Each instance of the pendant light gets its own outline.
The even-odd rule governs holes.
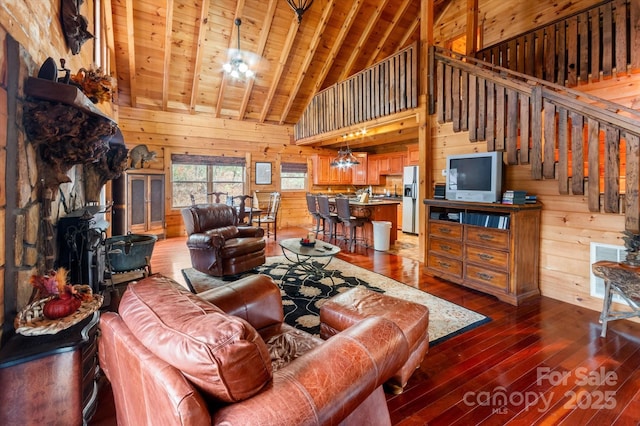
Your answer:
[[[314,0],[287,0],[287,2],[292,9],[293,9],[297,16],[299,25],[301,23],[303,14],[310,8]]]
[[[250,68],[248,64],[243,60],[240,49],[240,31],[241,19],[237,17],[234,22],[237,27],[237,45],[238,43],[237,51],[231,60],[223,65],[223,70],[230,76],[235,79],[242,78],[250,78],[254,76],[254,72]]]

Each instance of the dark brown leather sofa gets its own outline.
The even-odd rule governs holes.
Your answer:
[[[101,335],[99,341],[100,364],[112,386],[118,425],[205,425],[214,424],[237,425],[390,425],[390,420],[382,385],[408,358],[408,346],[404,335],[394,323],[380,317],[368,318],[325,341],[284,324],[280,292],[271,278],[264,275],[254,275],[195,296],[167,277],[153,275],[129,286],[120,303],[119,313],[104,313],[100,319]]]
[[[258,227],[238,225],[236,209],[225,204],[215,203],[217,204],[198,204],[185,208],[181,211],[188,237],[187,242],[193,267],[200,272],[219,277],[236,275],[250,270],[265,263],[265,251],[264,230]]]

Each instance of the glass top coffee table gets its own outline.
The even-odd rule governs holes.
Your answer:
[[[296,269],[302,269],[306,274],[320,277],[331,276],[332,272],[327,270],[326,267],[330,262],[341,250],[338,246],[322,241],[316,240],[315,244],[311,246],[302,245],[300,237],[281,240],[279,243],[286,259],[292,263],[285,275]]]

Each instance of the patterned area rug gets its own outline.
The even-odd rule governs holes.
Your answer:
[[[319,336],[319,309],[328,298],[356,286],[361,286],[396,297],[426,305],[430,311],[429,326],[430,344],[434,345],[463,332],[490,321],[490,318],[376,273],[335,258],[325,268],[327,272],[324,277],[313,276],[301,268],[290,269],[291,263],[283,256],[268,257],[266,264],[256,269],[256,272],[271,276],[281,289],[286,322],[295,327]],[[228,282],[202,273],[191,268],[181,270],[190,290],[196,293],[227,284]]]

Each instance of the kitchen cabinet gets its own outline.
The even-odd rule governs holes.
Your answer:
[[[514,305],[520,304],[523,300],[540,295],[538,276],[541,206],[537,204],[509,205],[441,200],[424,200],[427,210],[427,272],[433,275],[495,296],[501,300]]]
[[[369,155],[367,161],[367,185],[381,185],[381,178],[379,170],[379,157],[381,156],[375,155]]]
[[[407,147],[407,165],[419,165],[420,160],[419,149],[419,145],[417,144],[412,144]]]
[[[377,154],[369,156],[369,161],[373,161],[377,163],[377,174],[382,175],[402,175],[406,156],[404,152],[393,152],[395,153]]]
[[[119,178],[114,181],[113,191],[114,205],[113,221],[114,227],[114,235],[124,235],[129,233],[140,234],[151,234],[163,238],[165,234],[165,214],[164,197],[165,191],[164,176],[163,172],[139,171],[134,172],[126,172]]]
[[[393,153],[388,155],[388,168],[386,174],[389,175],[403,175],[403,169],[405,165],[405,159],[406,157],[404,153]]]
[[[313,171],[313,183],[316,185],[349,185],[353,184],[353,170],[356,166],[353,168],[345,168],[331,167],[331,163],[334,157],[330,155],[316,154],[312,157]],[[354,153],[360,162],[361,160],[356,153]]]
[[[365,185],[369,184],[368,179],[368,153],[354,153],[354,155],[357,159],[360,164],[353,166],[351,170],[352,174],[351,178],[352,178],[351,184],[356,185]]]

